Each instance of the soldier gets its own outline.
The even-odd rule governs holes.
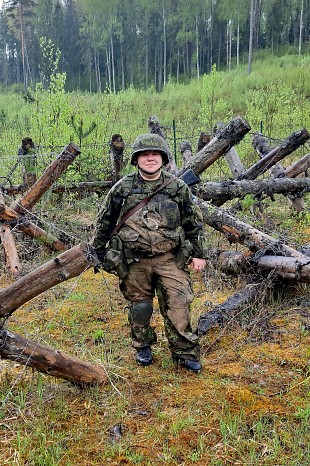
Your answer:
[[[156,333],[150,325],[153,309],[153,297],[157,294],[160,310],[164,320],[165,330],[173,360],[192,372],[199,372],[202,368],[200,361],[200,348],[197,334],[192,331],[190,320],[190,304],[193,299],[193,295],[189,271],[200,272],[205,268],[206,249],[202,248],[204,240],[202,214],[185,182],[163,169],[169,162],[169,149],[164,139],[159,134],[142,134],[135,140],[131,157],[131,164],[137,167],[137,171],[126,176],[120,180],[112,187],[99,211],[94,239],[94,245],[98,258],[104,269],[118,275],[120,279],[120,289],[129,303],[129,319],[133,347],[137,350],[136,362],[144,366],[152,364],[153,360],[151,345],[156,342]]]

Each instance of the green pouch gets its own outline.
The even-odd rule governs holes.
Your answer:
[[[122,251],[112,249],[108,249],[103,262],[103,267],[105,271],[118,275],[120,278],[124,278],[128,273],[129,270],[127,262],[125,257],[122,252]]]
[[[188,240],[183,240],[180,245],[180,247],[177,253],[176,258],[176,265],[181,269],[183,269],[190,259],[193,248],[192,243]]]

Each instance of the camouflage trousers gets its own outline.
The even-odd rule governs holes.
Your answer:
[[[133,347],[137,349],[152,345],[157,339],[154,328],[150,326],[153,310],[153,299],[156,293],[158,299],[160,311],[164,321],[165,332],[172,355],[181,358],[199,359],[200,355],[199,338],[192,330],[190,320],[190,304],[194,298],[189,273],[182,269],[178,268],[175,262],[175,255],[170,252],[149,258],[143,258],[130,265],[129,273],[120,283],[120,289],[126,299],[130,302],[129,319]]]

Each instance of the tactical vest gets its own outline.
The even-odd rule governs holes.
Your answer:
[[[177,190],[177,185],[172,181],[169,185],[165,187],[151,198],[148,203],[128,218],[119,231],[118,236],[122,242],[126,257],[150,257],[170,251],[177,248],[180,244],[181,238],[185,236],[183,231],[178,203]],[[143,183],[143,185],[136,183],[136,175],[131,173],[123,182],[123,193],[124,198],[120,216],[121,219],[125,213],[136,205],[143,199],[151,193],[154,188],[154,184]],[[167,175],[164,175],[164,181]],[[160,186],[162,182],[156,185]]]

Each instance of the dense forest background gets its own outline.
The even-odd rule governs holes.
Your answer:
[[[229,71],[247,62],[249,74],[251,70],[252,51],[259,51],[263,55],[267,53],[275,55],[291,53],[305,54],[309,50],[310,24],[310,0],[190,0],[154,0],[150,2],[143,0],[4,0],[0,14],[0,90],[7,87],[25,90],[41,81],[48,89],[51,76],[58,71],[66,74],[66,90],[109,91],[114,93],[132,86],[139,89],[153,88],[159,92],[169,82],[186,83],[211,71],[214,65],[219,69]]]

